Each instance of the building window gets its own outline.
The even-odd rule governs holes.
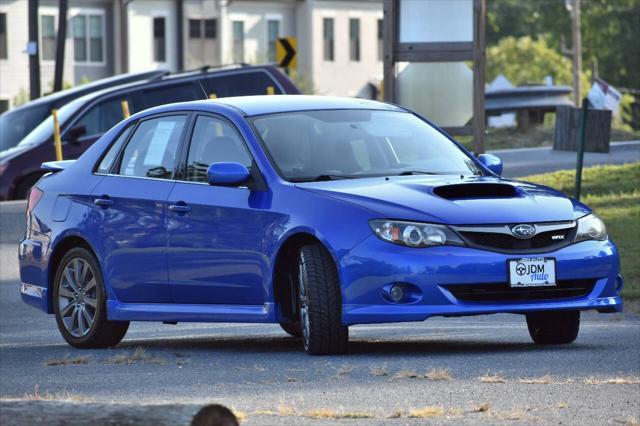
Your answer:
[[[166,62],[166,38],[165,23],[166,19],[163,17],[157,17],[153,19],[153,58],[155,62]]]
[[[190,19],[188,20],[189,32],[189,37],[192,38],[197,39],[201,38],[201,20],[197,19]]]
[[[280,20],[268,20],[267,24],[268,38],[268,62],[276,62],[276,46],[277,40],[280,35]]]
[[[216,19],[205,19],[204,21],[203,19],[204,25],[204,37],[207,39],[215,39],[217,36],[217,23]]]
[[[7,33],[7,22],[6,18],[7,14],[5,13],[0,13],[0,59],[8,59]]]
[[[55,20],[55,16],[51,15],[41,15],[41,56],[42,60],[55,60],[56,41]]]
[[[100,63],[104,62],[104,49],[105,31],[103,21],[103,16],[98,14],[78,14],[73,17],[72,21],[74,48],[74,60],[77,62],[96,63]]]
[[[377,23],[377,53],[378,61],[383,61],[384,57],[384,53],[383,32],[383,20],[378,18]]]
[[[323,18],[323,56],[325,61],[334,61],[334,18]]]
[[[0,114],[4,113],[4,112],[8,111],[9,107],[9,100],[4,99],[0,99]]]
[[[232,25],[233,31],[233,62],[238,63],[244,62],[244,21],[233,21]]]
[[[349,46],[350,54],[350,61],[360,61],[360,20],[356,18],[350,18],[349,21],[349,38],[350,42]]]

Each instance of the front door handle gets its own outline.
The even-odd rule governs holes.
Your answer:
[[[187,213],[191,211],[191,207],[187,205],[183,202],[178,202],[178,203],[170,205],[169,206],[169,210],[176,213],[180,213],[182,214]]]
[[[103,196],[102,198],[98,198],[94,199],[94,204],[104,208],[107,208],[113,205],[115,203],[107,196]]]

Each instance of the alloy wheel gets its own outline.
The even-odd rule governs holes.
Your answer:
[[[306,269],[303,255],[301,254],[299,262],[298,274],[299,292],[300,322],[304,347],[307,351],[309,347],[309,338],[310,330],[308,306],[306,274]]]
[[[64,267],[58,290],[58,302],[60,318],[66,330],[74,337],[83,337],[90,331],[95,321],[97,309],[97,287],[94,272],[87,261],[79,257],[73,257]]]

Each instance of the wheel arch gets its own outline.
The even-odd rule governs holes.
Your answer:
[[[97,259],[96,253],[87,240],[80,236],[76,235],[68,235],[57,242],[53,248],[49,260],[47,272],[47,312],[51,314],[53,313],[53,287],[56,273],[62,259],[68,251],[74,248],[81,247],[86,249]]]
[[[293,295],[291,286],[288,277],[292,267],[295,263],[298,250],[303,246],[313,244],[319,244],[329,253],[334,262],[334,266],[337,266],[335,259],[330,250],[318,237],[310,233],[302,231],[288,236],[277,252],[274,263],[272,282],[273,295],[275,303],[278,308],[278,315],[280,319],[295,320],[297,314],[293,305]]]

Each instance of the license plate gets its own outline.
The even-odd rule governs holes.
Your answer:
[[[556,286],[555,262],[555,258],[545,258],[539,257],[537,258],[528,258],[512,259],[508,260],[509,268],[509,280],[510,286],[515,288],[526,287],[537,287]]]

